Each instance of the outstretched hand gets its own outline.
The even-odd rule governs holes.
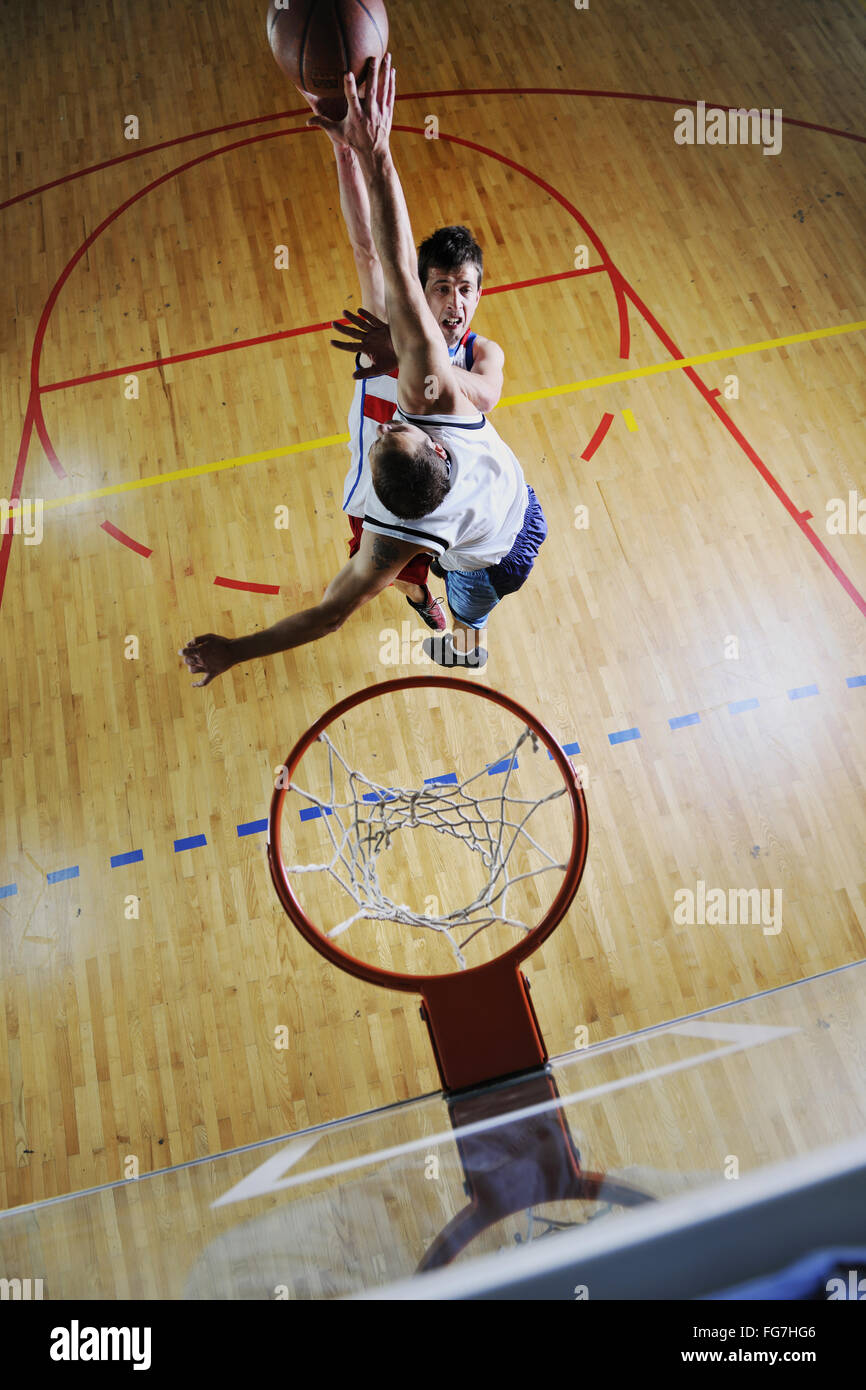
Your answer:
[[[324,130],[336,148],[350,149],[342,129],[343,121],[335,119],[328,114],[345,106],[341,97],[320,97],[298,88],[314,114],[307,122],[308,127],[318,127]]]
[[[398,366],[398,359],[393,347],[389,325],[361,307],[357,314],[345,309],[344,317],[349,320],[348,324],[338,321],[332,321],[332,327],[347,337],[350,341],[330,340],[333,347],[356,354],[361,353],[370,358],[373,364],[368,367],[358,367],[353,374],[354,380],[365,380],[388,374]]]
[[[177,653],[183,657],[187,666],[192,673],[205,675],[205,679],[193,683],[194,688],[205,686],[235,664],[231,640],[214,634],[207,634],[196,637]]]
[[[330,120],[314,108],[314,114],[307,122],[307,126],[320,128],[337,143],[348,145],[360,155],[371,155],[388,149],[395,98],[395,71],[392,66],[391,54],[387,53],[380,66],[380,59],[370,59],[366,75],[365,96],[361,100],[353,73],[347,72],[344,76],[344,91],[348,109],[343,121]]]

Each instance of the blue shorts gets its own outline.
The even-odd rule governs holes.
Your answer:
[[[547,535],[547,524],[540,504],[532,488],[527,484],[528,501],[522,527],[509,553],[493,566],[474,571],[444,570],[448,604],[453,617],[469,628],[480,629],[485,627],[490,613],[503,597],[518,590],[529,576],[541,545]]]

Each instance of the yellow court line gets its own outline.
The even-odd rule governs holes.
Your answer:
[[[169,482],[226,470],[269,459],[307,452],[349,442],[350,436],[346,433],[304,441],[291,445],[200,465],[72,495],[65,498],[46,499],[43,504],[44,510],[66,506],[75,503],[137,490]],[[10,515],[16,515],[18,508],[10,508]]]
[[[503,398],[498,403],[499,408],[541,400],[624,381],[631,381],[654,375],[761,351],[866,329],[866,320],[846,324],[669,361]],[[348,443],[349,435],[345,433],[300,442],[295,444],[195,466],[64,497],[44,500],[43,506],[45,510],[69,506],[79,502],[126,493],[153,486],[244,466],[253,463]],[[16,517],[18,508],[8,508],[8,516]]]
[[[638,426],[632,410],[628,408],[624,408],[621,413],[630,432],[634,432],[638,430]]]
[[[606,375],[556,387],[548,388],[500,399],[499,406],[520,404],[579,391],[623,381],[630,381],[653,375],[793,344],[866,329],[866,320],[851,323],[712,352]]]

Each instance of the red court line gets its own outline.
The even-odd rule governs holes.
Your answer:
[[[47,326],[61,289],[79,260],[106,228],[140,199],[167,181],[208,160],[236,149],[285,135],[316,134],[315,130],[303,126],[288,130],[284,129],[248,137],[199,155],[156,178],[133,194],[104,218],[73,255],[58,277],[40,316],[31,357],[31,388],[30,399],[35,423],[47,455],[56,471],[61,467],[49,438],[42,411],[39,366]],[[571,215],[594,245],[609,276],[616,298],[620,321],[620,357],[628,357],[628,324],[622,280],[612,263],[602,242],[576,208],[555,189],[527,168],[488,148],[455,136],[440,134],[439,139],[471,148],[513,169],[543,189]],[[417,135],[425,134],[421,128],[393,126],[395,130]],[[4,584],[0,584],[0,605],[3,598]],[[577,272],[565,272],[566,277]]]
[[[630,298],[659,338],[677,358],[683,356],[612,261],[601,239],[575,206],[551,185],[527,168],[489,148],[463,138],[440,133],[439,139],[475,150],[520,173],[546,192],[568,212],[582,229],[595,248],[609,277],[616,299],[620,324],[620,357],[627,358],[629,350],[629,328],[626,299]],[[209,151],[162,175],[134,194],[107,217],[82,245],[65,268],[54,287],[41,316],[31,364],[31,398],[28,404],[47,452],[53,453],[44,423],[39,396],[38,369],[45,329],[61,287],[82,254],[112,221],[140,198],[169,179],[204,161],[243,146],[283,135],[313,133],[304,126],[291,130],[280,130],[246,138],[214,151]],[[866,613],[866,602],[828,552],[757,455],[738,432],[734,436],[804,531],[810,541],[857,604]],[[691,367],[685,372],[733,434],[735,426]],[[419,128],[394,125],[394,130],[404,133],[424,134]],[[9,554],[0,569],[0,578],[4,583]],[[0,603],[3,595],[3,583],[0,583]]]
[[[279,130],[248,137],[199,155],[156,178],[133,194],[105,218],[84,241],[61,272],[51,292],[41,315],[31,358],[31,394],[35,393],[34,416],[43,446],[56,471],[61,467],[49,438],[44,421],[40,396],[39,369],[44,338],[48,322],[61,289],[81,257],[109,225],[139,200],[167,181],[208,160],[243,147],[271,139],[300,134],[315,135],[316,131],[303,126],[290,130]],[[512,168],[539,186],[564,207],[590,238],[611,278],[620,317],[620,357],[628,357],[628,324],[621,278],[613,266],[602,243],[576,208],[551,186],[523,166],[483,146],[450,135],[440,134],[439,138],[451,143],[465,145]],[[395,130],[418,135],[425,134],[421,128],[393,126]]]
[[[12,493],[8,500],[13,501],[20,497],[20,489],[34,425],[50,463],[59,477],[66,477],[47,432],[42,410],[39,371],[44,340],[48,324],[60,292],[77,263],[103,231],[125,211],[146,194],[170,179],[194,166],[218,155],[266,139],[301,133],[312,134],[305,126],[293,131],[282,130],[249,137],[214,151],[209,151],[160,176],[132,195],[105,218],[84,241],[60,273],[44,305],[37,328],[31,354],[30,391]],[[7,532],[0,547],[0,606],[4,596],[12,533]]]
[[[276,585],[259,584],[217,576],[214,580],[215,585],[235,590],[241,590],[256,593],[278,595],[280,591],[280,586]]]
[[[317,133],[304,126],[291,130],[279,130],[245,138],[214,150],[205,152],[159,176],[133,194],[104,218],[72,256],[58,277],[43,308],[37,328],[31,355],[31,387],[25,423],[28,449],[34,422],[48,459],[59,477],[66,477],[49,437],[42,410],[39,372],[41,357],[47,326],[60,292],[79,260],[107,227],[140,199],[170,179],[207,160],[254,143],[287,135]],[[4,595],[12,532],[3,537],[3,549],[0,553],[0,606]],[[19,486],[23,476],[27,453],[26,448],[15,474]],[[532,178],[533,176],[511,161],[504,161],[512,164],[514,168]],[[409,133],[424,134],[419,128],[409,128]],[[443,137],[461,144],[456,137]]]
[[[13,503],[21,499],[21,489],[33,428],[33,405],[31,397],[28,401],[13,481],[7,501]],[[13,528],[4,528],[0,549],[0,603],[2,603],[12,543]]]
[[[134,150],[62,176],[13,196],[0,204],[0,211],[21,201],[82,177],[155,152],[198,139],[276,120],[290,119],[309,114],[311,108],[305,106],[212,127]],[[704,98],[678,98],[659,95],[624,92],[599,89],[492,87],[455,89],[401,93],[396,96],[398,101],[477,95],[534,96],[586,96],[605,99],[636,101],[691,107]],[[866,136],[782,115],[781,123],[866,143]],[[727,110],[743,109],[730,103],[706,101],[706,105]]]
[[[707,387],[692,366],[683,370],[784,507],[862,613],[866,616],[866,600],[830,553],[826,546],[808,524],[810,514],[799,509],[736,425],[713,392]],[[648,325],[672,355],[677,359],[685,356],[630,285],[626,284],[626,292]]]
[[[153,553],[152,549],[138,542],[117,527],[110,520],[106,520],[101,523],[101,528],[108,534],[132,550],[145,558],[149,558]]]
[[[68,475],[57,455],[47,431],[38,394],[35,399],[34,418],[37,433],[47,458],[57,477],[61,480],[66,480]]]
[[[578,268],[525,280],[484,288],[483,295],[487,296],[512,290],[525,288],[600,272],[607,269],[602,263],[591,266]]]
[[[626,359],[630,354],[630,327],[628,318],[627,303],[624,289],[626,282],[616,267],[611,267],[611,278],[615,291],[620,327],[620,338],[621,342],[620,357]]]
[[[239,341],[196,350],[120,367],[53,383],[40,385],[40,394],[57,391],[119,376],[128,375],[209,356],[319,332],[332,330],[332,321],[322,322]],[[606,269],[602,264],[589,267],[561,272],[522,281],[483,288],[484,297],[510,291],[594,273]]]
[[[41,394],[57,391],[119,376],[128,375],[241,349],[312,333],[332,329],[332,320],[235,342],[227,343],[120,367],[40,386]]]
[[[554,199],[578,224],[592,244],[600,258],[603,268],[608,274],[617,303],[620,325],[620,358],[625,359],[629,356],[629,340],[627,307],[625,303],[624,287],[626,283],[615,265],[601,239],[577,208],[555,188],[528,168],[490,148],[473,141],[440,132],[438,139],[476,151],[512,169],[528,179]],[[393,130],[403,133],[424,134],[421,128],[394,125]]]
[[[603,413],[603,415],[599,424],[581,456],[582,460],[589,461],[605,437],[615,417],[612,413]]]

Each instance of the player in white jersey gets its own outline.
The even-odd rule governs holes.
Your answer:
[[[386,321],[384,279],[371,232],[369,198],[356,156],[336,124],[326,130],[333,145],[343,215],[360,280],[362,309],[359,314],[347,313],[349,324],[333,324],[348,340],[333,345],[356,354],[356,388],[349,415],[350,464],[345,481],[343,503],[350,525],[349,556],[356,554],[360,544],[366,497],[370,489],[369,449],[375,441],[377,426],[392,420],[397,402],[397,362]],[[418,274],[430,308],[440,325],[451,359],[467,396],[479,410],[492,410],[502,392],[504,355],[499,345],[469,330],[481,293],[483,269],[482,250],[465,226],[440,227],[418,250]],[[419,554],[411,560],[394,582],[429,626],[442,631],[446,626],[441,606],[428,589],[429,558]],[[310,94],[304,94],[314,113],[319,114],[320,102]]]
[[[368,494],[359,549],[329,585],[319,603],[262,631],[232,640],[209,633],[188,643],[182,652],[189,670],[204,677],[194,684],[203,686],[238,662],[295,648],[338,630],[350,615],[395,580],[415,555],[434,556],[445,581],[455,632],[427,639],[425,650],[443,665],[483,666],[486,656],[478,640],[493,606],[524,583],[547,531],[543,514],[515,456],[463,390],[459,374],[451,365],[442,329],[421,288],[408,212],[389,147],[395,90],[390,54],[382,66],[375,61],[362,106],[351,73],[344,79],[349,111],[338,129],[355,152],[369,194],[372,230],[384,278],[385,313],[399,366],[396,415],[379,426],[369,457],[372,492]],[[315,124],[337,127],[318,115]]]

